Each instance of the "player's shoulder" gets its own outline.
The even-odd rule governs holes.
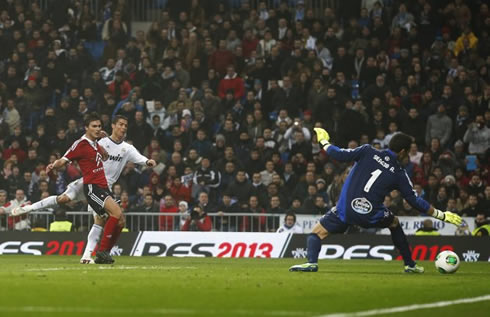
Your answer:
[[[124,142],[125,146],[127,147],[129,151],[134,152],[136,152],[140,153],[139,152],[134,145],[126,142]]]
[[[101,146],[119,147],[124,147],[126,148],[131,147],[131,144],[127,143],[126,141],[122,141],[118,142],[114,140],[109,136],[107,137],[105,137],[99,140],[99,144],[103,145]]]
[[[365,144],[358,147],[360,148],[360,149],[364,151],[377,151],[374,147],[369,144]]]
[[[85,145],[89,145],[89,143],[87,139],[83,137],[80,138],[74,141],[70,147],[70,150],[74,150],[75,149],[80,145],[80,146]]]
[[[354,149],[353,150],[357,151],[359,154],[364,156],[367,155],[377,152],[377,151],[375,148],[368,144],[364,144]]]
[[[108,137],[104,137],[99,140],[98,143],[103,146],[119,146],[125,141],[119,142],[117,142],[113,140],[110,136],[106,136]]]
[[[110,139],[109,137],[103,137],[97,141],[98,143],[102,145],[107,143],[111,140]]]

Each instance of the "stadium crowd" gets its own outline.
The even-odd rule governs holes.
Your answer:
[[[350,166],[333,161],[319,148],[312,127],[325,127],[336,145],[353,148],[366,143],[384,149],[393,135],[402,130],[414,137],[407,169],[417,193],[438,208],[477,218],[482,224],[490,217],[490,39],[490,13],[486,1],[436,0],[399,1],[393,0],[331,1],[337,5],[320,10],[307,1],[167,1],[158,20],[146,31],[132,31],[129,0],[106,1],[99,21],[86,0],[48,0],[49,7],[41,9],[38,1],[24,0],[0,0],[0,202],[0,213],[13,205],[62,193],[70,181],[80,177],[78,169],[71,165],[62,171],[45,173],[45,166],[63,155],[70,145],[84,133],[83,117],[94,110],[102,116],[104,128],[110,135],[112,116],[123,115],[129,118],[127,138],[141,153],[159,162],[155,168],[139,169],[129,163],[112,191],[125,212],[187,212],[192,209],[202,220],[198,229],[208,230],[219,225],[201,217],[211,212],[322,214],[336,202]],[[385,200],[385,205],[398,215],[418,215],[394,190]],[[218,224],[245,231],[251,230],[252,223],[232,221]],[[169,219],[161,216],[157,230],[180,229]],[[69,210],[86,210],[82,202],[69,204]],[[181,220],[183,229],[192,230],[190,218]],[[278,228],[265,228],[260,217],[257,230],[270,230]],[[8,226],[24,219],[9,219]],[[96,47],[104,47],[100,55]]]

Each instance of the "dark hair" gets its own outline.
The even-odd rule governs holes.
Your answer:
[[[100,117],[97,112],[93,112],[89,114],[88,114],[84,121],[85,127],[88,127],[92,121],[98,121],[102,122]]]
[[[410,148],[412,141],[412,137],[404,133],[396,133],[392,138],[389,143],[389,149],[396,153],[398,153],[404,149],[405,149],[407,153],[410,149]]]
[[[295,213],[291,212],[288,212],[285,214],[284,221],[286,221],[288,216],[292,216],[294,218],[294,222],[296,222],[296,217]]]
[[[122,115],[116,115],[112,120],[112,124],[118,124],[116,123],[120,120],[125,120],[127,122],[129,121],[127,117]]]

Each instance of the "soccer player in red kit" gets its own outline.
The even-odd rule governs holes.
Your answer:
[[[99,116],[95,113],[90,113],[85,121],[85,125],[86,133],[72,145],[63,157],[48,165],[45,171],[49,172],[53,169],[57,169],[72,161],[78,161],[83,176],[84,192],[89,204],[100,217],[107,213],[109,217],[105,225],[102,239],[100,245],[99,250],[96,254],[95,264],[112,264],[114,261],[110,255],[110,250],[117,240],[121,231],[120,221],[122,221],[122,212],[119,206],[111,196],[107,183],[104,171],[103,160],[107,159],[108,153],[96,141],[100,137],[102,124]]]

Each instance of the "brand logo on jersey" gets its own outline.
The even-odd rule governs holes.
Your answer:
[[[99,166],[102,164],[102,156],[101,154],[97,152],[96,155],[96,165]]]
[[[352,209],[356,212],[362,214],[366,214],[372,211],[372,205],[366,198],[362,197],[361,198],[357,198],[353,200],[352,199],[351,205]]]
[[[389,156],[385,156],[384,160],[386,161],[390,161],[390,160]]]
[[[109,160],[120,162],[118,161],[122,161],[123,158],[119,153],[117,156],[109,155]]]

